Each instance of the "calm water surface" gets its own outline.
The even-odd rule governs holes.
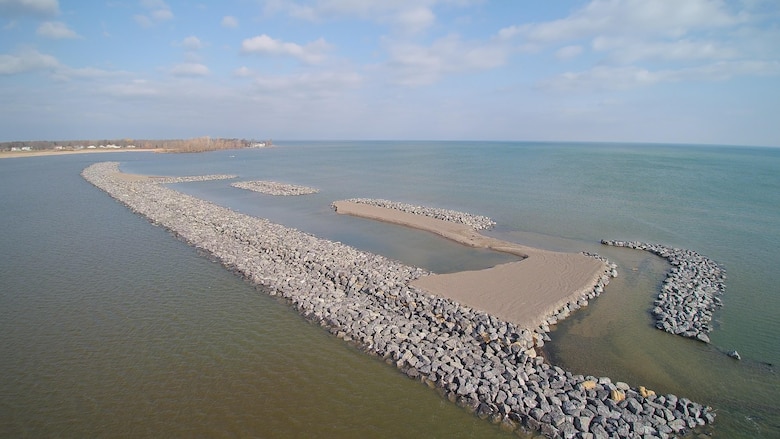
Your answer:
[[[441,399],[435,391],[403,377],[391,366],[354,350],[178,240],[129,211],[80,178],[79,171],[95,159],[91,156],[1,160],[0,173],[3,228],[0,237],[0,422],[0,437],[388,437],[507,437],[505,433]]]
[[[547,353],[550,360],[578,373],[601,375],[697,400],[718,409],[715,437],[780,437],[780,385],[774,365],[780,362],[780,346],[777,342],[780,274],[776,269],[780,233],[780,150],[687,146],[439,142],[287,142],[275,149],[231,151],[194,155],[121,154],[0,160],[0,216],[6,226],[0,232],[0,373],[0,432],[7,436],[124,436],[397,437],[492,437],[506,434],[440,399],[437,393],[401,376],[390,366],[351,349],[165,232],[133,214],[81,179],[79,171],[94,161],[119,160],[126,172],[163,175],[237,174],[241,180],[265,179],[317,187],[321,193],[304,197],[272,197],[232,188],[227,180],[173,185],[177,189],[237,210],[440,272],[479,268],[510,260],[507,256],[464,248],[427,234],[332,213],[331,201],[353,197],[385,198],[488,215],[499,221],[493,235],[527,244],[570,251],[593,250],[619,264],[620,274],[601,297],[557,327]],[[710,346],[654,330],[648,310],[667,267],[664,261],[647,253],[599,246],[599,238],[641,240],[694,249],[725,265],[730,279]],[[722,352],[737,348],[744,361],[733,361]]]

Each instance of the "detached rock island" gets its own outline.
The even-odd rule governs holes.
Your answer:
[[[335,335],[392,364],[409,377],[437,389],[447,399],[509,429],[521,428],[560,438],[664,438],[684,434],[692,428],[714,422],[713,409],[674,395],[656,395],[653,391],[600,377],[577,375],[546,363],[535,351],[547,338],[548,326],[600,293],[615,267],[590,255],[575,255],[573,267],[586,260],[587,270],[563,277],[580,279],[569,284],[545,285],[554,275],[537,277],[538,286],[524,286],[510,294],[486,288],[469,298],[467,289],[493,278],[508,278],[518,282],[534,283],[533,271],[561,261],[547,259],[543,251],[490,239],[476,233],[474,227],[435,218],[434,229],[456,224],[455,233],[476,245],[516,253],[526,259],[486,270],[462,291],[455,291],[459,273],[437,277],[424,270],[258,218],[249,216],[166,188],[163,184],[199,178],[149,178],[121,173],[117,162],[96,163],[83,171],[84,178],[153,223],[166,228],[190,244],[204,250],[270,294],[282,297],[303,316],[322,325]],[[565,289],[541,305],[521,295],[539,289]],[[477,299],[485,293],[497,306],[492,309]],[[518,317],[525,307],[535,309],[536,316]],[[522,264],[536,268],[523,273]],[[519,269],[522,275],[512,279],[514,269]],[[582,278],[591,284],[582,290]],[[200,179],[233,177],[229,176],[207,176]],[[339,212],[345,213],[346,205],[338,205]]]
[[[633,241],[616,241],[602,240],[602,244],[648,251],[666,259],[672,266],[656,299],[652,312],[656,319],[656,328],[673,334],[695,339],[707,343],[711,342],[707,334],[713,330],[712,321],[713,311],[723,305],[720,296],[724,293],[726,275],[724,269],[714,261],[691,250],[672,248],[658,244],[652,244]]]

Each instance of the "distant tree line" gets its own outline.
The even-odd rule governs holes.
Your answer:
[[[232,138],[233,139],[222,138],[200,137],[189,139],[157,140],[142,140],[136,142],[136,147],[147,149],[163,149],[175,152],[200,152],[217,150],[245,148],[249,147],[256,142],[252,140]]]
[[[25,149],[37,151],[58,149],[73,150],[94,147],[105,147],[111,145],[122,148],[133,147],[140,149],[164,150],[172,152],[200,152],[216,150],[245,148],[260,144],[270,145],[270,141],[259,141],[247,139],[229,138],[212,138],[207,136],[198,138],[184,139],[150,140],[140,139],[102,139],[55,141],[22,141],[0,142],[0,151],[8,151]]]

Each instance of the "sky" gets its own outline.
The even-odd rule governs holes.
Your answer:
[[[260,139],[597,141],[780,146],[780,0],[613,0],[569,1],[523,0],[273,0],[179,1],[169,0],[0,0],[0,140],[163,139],[205,136]]]

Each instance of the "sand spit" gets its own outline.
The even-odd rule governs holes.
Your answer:
[[[271,181],[259,181],[248,181],[231,183],[231,186],[238,188],[252,191],[269,195],[282,196],[294,196],[318,193],[320,191],[314,188],[288,184]]]
[[[720,297],[725,290],[726,271],[714,261],[691,250],[674,248],[658,244],[651,244],[633,241],[612,241],[602,240],[602,244],[648,251],[666,259],[672,266],[654,303],[653,314],[656,319],[656,327],[670,333],[696,339],[706,343],[710,342],[708,333],[712,331],[712,313],[723,304]]]
[[[397,202],[383,199],[357,198],[353,198],[343,201],[349,203],[354,203],[386,208],[447,221],[466,225],[475,230],[484,230],[492,228],[497,223],[488,217],[466,213],[448,209],[434,208]]]
[[[228,267],[287,301],[304,316],[328,329],[331,333],[392,364],[408,376],[438,389],[445,397],[480,416],[508,427],[538,431],[549,437],[668,437],[714,421],[712,409],[673,395],[663,396],[602,377],[576,375],[545,363],[533,350],[545,334],[524,328],[446,298],[422,292],[407,285],[427,273],[423,270],[257,218],[251,217],[175,191],[148,179],[125,179],[118,176],[118,163],[96,163],[83,171],[84,178],[153,223],[166,228],[189,243],[208,252]]]
[[[559,316],[559,311],[566,307],[575,309],[587,304],[587,300],[594,298],[594,286],[599,294],[612,274],[616,275],[614,266],[599,258],[579,253],[567,253],[542,250],[492,238],[479,234],[474,227],[466,224],[484,224],[484,222],[461,220],[467,214],[451,211],[446,215],[427,215],[419,212],[425,208],[417,207],[412,210],[394,208],[394,203],[381,200],[375,204],[367,200],[359,202],[347,200],[332,203],[338,213],[374,219],[429,231],[468,246],[495,250],[521,256],[524,260],[499,265],[488,269],[445,274],[433,274],[413,281],[410,285],[437,295],[446,297],[526,328],[532,328],[545,324],[552,324],[561,318],[565,318],[572,309],[567,309],[565,315]]]

